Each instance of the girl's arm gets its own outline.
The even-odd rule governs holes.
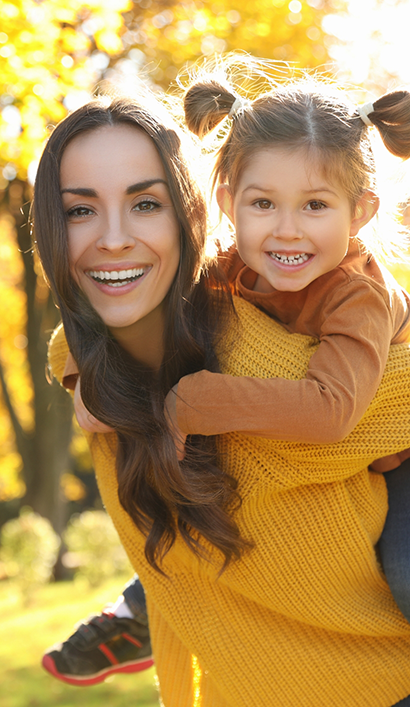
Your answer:
[[[179,383],[176,399],[176,424],[182,433],[210,435],[236,431],[251,435],[281,440],[316,443],[333,443],[344,439],[361,419],[375,394],[384,371],[393,330],[391,312],[380,292],[364,280],[348,284],[338,289],[324,306],[324,316],[320,334],[320,344],[311,359],[303,380],[267,379],[233,376],[203,371],[182,378]],[[270,351],[260,351],[261,356],[269,359]],[[233,350],[229,358],[236,356]]]

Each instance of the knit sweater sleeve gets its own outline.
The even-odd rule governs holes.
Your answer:
[[[392,337],[392,316],[382,295],[365,281],[360,284],[356,281],[339,288],[325,307],[320,335],[320,344],[311,359],[304,378],[300,380],[285,380],[280,378],[262,379],[242,376],[237,378],[222,374],[203,371],[182,378],[178,385],[176,409],[178,425],[184,433],[210,435],[235,431],[279,440],[313,443],[333,443],[344,439],[354,428],[365,412],[375,394],[383,374]],[[360,311],[360,317],[353,316]]]

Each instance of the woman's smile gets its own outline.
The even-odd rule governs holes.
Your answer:
[[[113,269],[102,266],[90,271],[85,272],[99,287],[101,291],[113,296],[125,294],[131,289],[133,285],[137,286],[152,269],[152,265],[138,266],[123,265]]]

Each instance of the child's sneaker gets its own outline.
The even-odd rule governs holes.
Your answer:
[[[104,681],[110,674],[139,672],[153,666],[153,661],[148,626],[136,619],[120,618],[111,613],[103,612],[79,624],[77,629],[65,642],[56,644],[47,650],[42,659],[42,665],[51,675],[69,684],[81,686],[93,685]]]

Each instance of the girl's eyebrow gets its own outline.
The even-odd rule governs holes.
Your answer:
[[[158,178],[154,178],[152,179],[138,182],[126,188],[126,195],[131,195],[145,190],[156,184],[161,183],[168,187],[167,183],[164,179]],[[68,193],[73,194],[78,196],[91,197],[95,198],[98,197],[98,193],[94,189],[79,187],[69,187],[61,190],[61,194]]]
[[[252,190],[264,192],[268,192],[275,191],[275,189],[271,187],[266,187],[259,185],[255,184],[251,184],[246,187],[243,191],[244,194],[247,190]],[[304,190],[304,193],[308,194],[313,193],[320,192],[324,192],[335,193],[332,189],[327,186],[318,185],[308,190]]]
[[[260,185],[254,184],[250,184],[243,189],[243,193],[244,193],[249,190],[264,191],[269,192],[267,191],[271,191],[272,190],[268,187],[263,187]]]
[[[313,195],[328,194],[335,196],[338,194],[332,189],[326,186],[318,185],[318,186],[308,190],[304,190],[303,193],[306,198]],[[276,194],[277,190],[271,187],[263,187],[259,185],[253,184],[246,187],[242,192],[243,195],[250,191],[254,191],[258,192],[262,194],[266,194],[266,198],[268,198],[270,194]]]
[[[315,187],[310,190],[306,190],[305,193],[310,194],[310,193],[325,192],[333,194],[337,193],[332,189],[326,186],[322,186],[318,185],[320,186]]]

